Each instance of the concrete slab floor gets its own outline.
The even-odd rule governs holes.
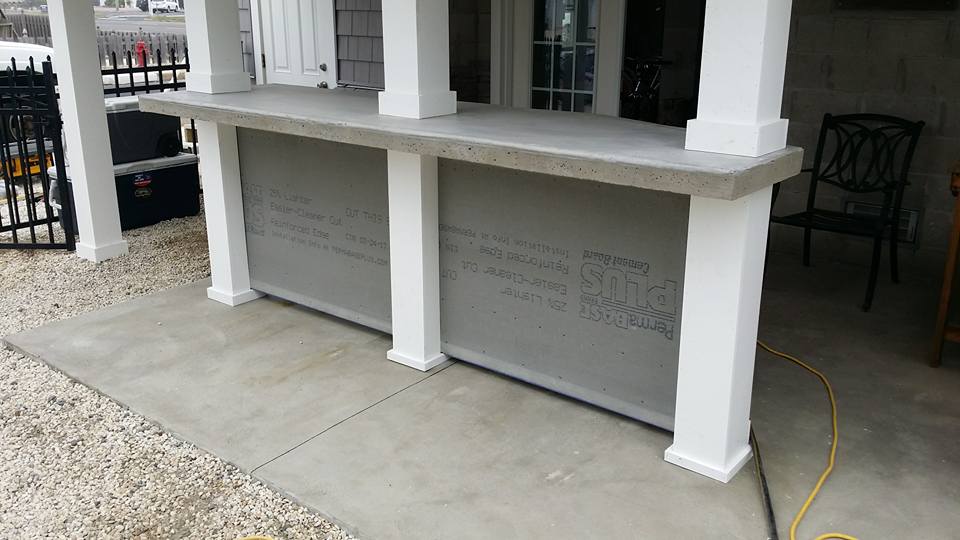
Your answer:
[[[390,341],[383,335],[268,298],[232,309],[204,300],[203,283],[140,299],[9,338],[10,343],[117,399],[183,437],[231,461],[365,537],[472,538],[763,538],[764,530],[754,474],[747,468],[726,486],[662,462],[670,434],[461,363],[421,374],[383,360]],[[882,279],[872,313],[858,311],[865,275],[861,268],[823,264],[803,269],[795,258],[773,255],[764,294],[761,335],[770,345],[797,355],[824,371],[834,384],[840,409],[841,443],[837,469],[800,530],[802,539],[835,529],[864,538],[952,538],[960,528],[960,451],[960,348],[948,349],[944,367],[936,371],[925,366],[938,282],[904,269],[904,283],[895,287]],[[753,413],[782,534],[824,465],[829,444],[829,408],[821,385],[811,374],[762,352],[758,355]]]

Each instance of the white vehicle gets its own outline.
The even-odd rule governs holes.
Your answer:
[[[0,70],[5,70],[12,65],[11,59],[15,60],[17,69],[24,69],[28,66],[31,56],[34,60],[35,67],[39,72],[41,69],[41,63],[46,60],[48,56],[52,58],[55,52],[52,48],[39,45],[17,42],[10,42],[0,41]]]
[[[174,0],[151,0],[150,6],[153,13],[176,13],[182,10],[178,1]]]

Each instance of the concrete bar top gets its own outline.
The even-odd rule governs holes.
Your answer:
[[[368,91],[265,85],[246,92],[213,95],[193,92],[174,92],[140,96],[140,110],[357,145],[421,154],[553,175],[717,199],[734,200],[800,173],[803,149],[791,147],[757,158],[753,158],[684,150],[685,129],[591,114],[521,109],[460,102],[458,114],[420,120],[379,115],[376,94]]]

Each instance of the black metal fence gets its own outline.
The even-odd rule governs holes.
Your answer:
[[[58,217],[51,204],[51,182],[48,172],[48,167],[55,166],[58,179],[66,179],[62,134],[62,124],[56,88],[56,81],[50,60],[43,62],[41,71],[37,71],[32,57],[28,65],[19,70],[15,62],[4,72],[0,73],[0,174],[3,183],[2,204],[0,208],[0,248],[35,249],[75,249],[75,239],[71,233],[52,226],[60,219],[68,223],[72,221],[70,193],[65,184],[59,189],[61,210]]]
[[[186,73],[190,71],[189,52],[185,46],[181,57],[176,49],[171,49],[166,56],[159,48],[152,52],[145,50],[137,52],[128,50],[123,54],[111,53],[108,58],[109,65],[101,70],[104,81],[104,93],[106,97],[118,97],[186,89]],[[190,141],[193,153],[197,154],[197,144],[195,122],[190,119]],[[183,142],[181,133],[181,147]]]

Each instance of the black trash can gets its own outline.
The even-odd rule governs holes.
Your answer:
[[[197,215],[200,210],[200,188],[197,156],[192,154],[182,153],[176,156],[115,165],[114,171],[121,226],[124,231],[150,225],[173,218]],[[59,209],[61,200],[59,194],[62,186],[54,166],[47,170],[51,181],[51,197],[54,207]],[[74,210],[72,224],[61,223],[65,230],[77,234],[76,211]],[[66,184],[73,202],[73,190],[68,166],[67,171],[68,180]]]

